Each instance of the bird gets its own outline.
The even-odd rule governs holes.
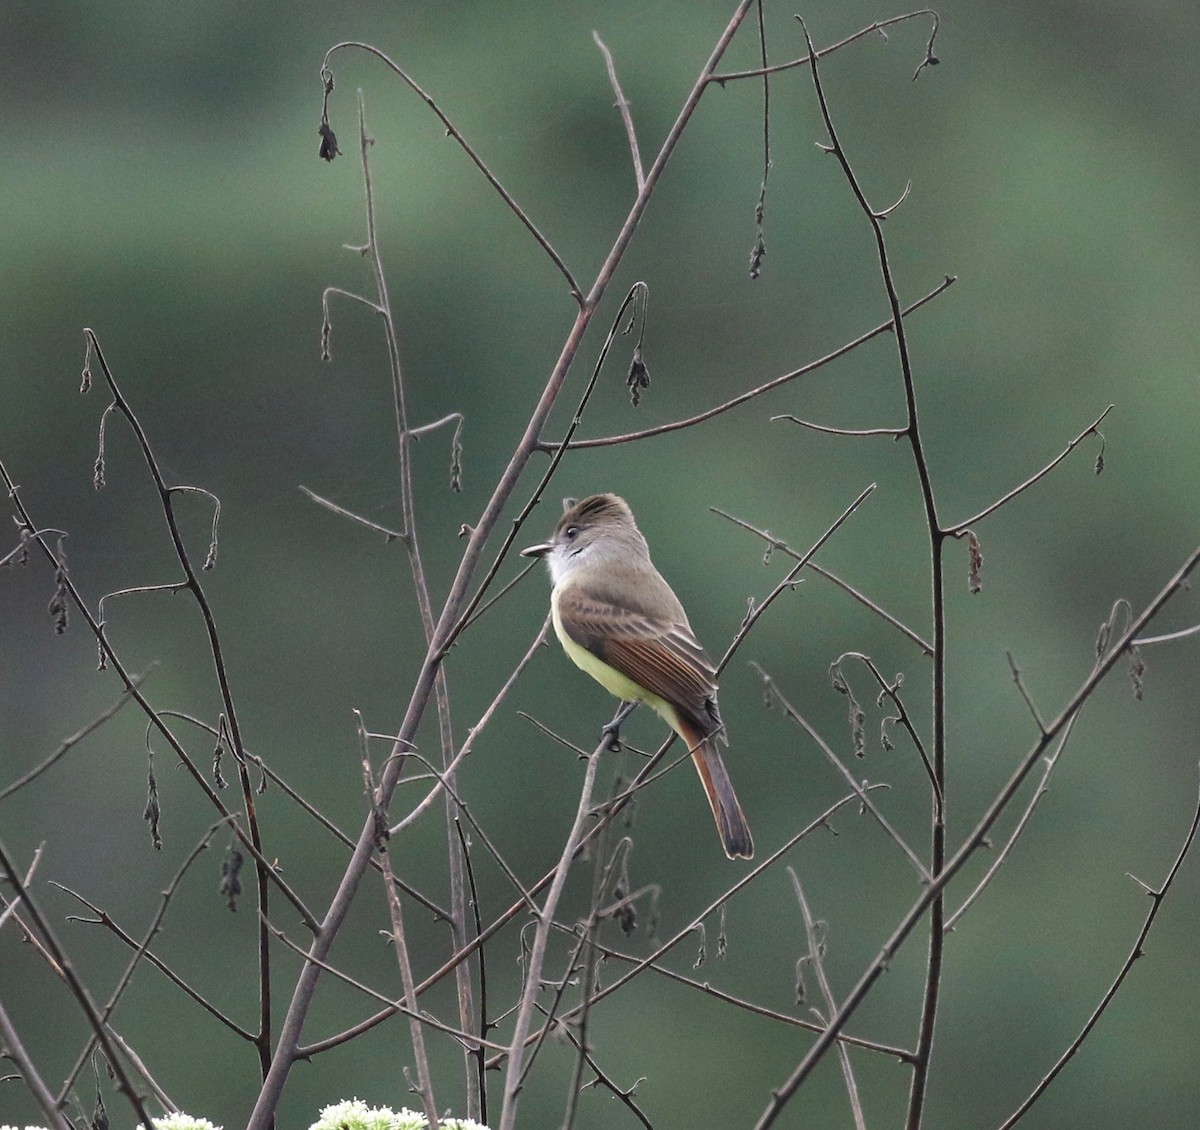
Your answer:
[[[731,859],[754,857],[752,835],[718,747],[728,741],[717,703],[717,671],[692,630],[681,602],[652,562],[647,544],[626,501],[613,493],[602,493],[563,501],[563,511],[549,540],[522,550],[521,555],[545,560],[552,580],[551,607],[554,631],[569,659],[625,704],[643,703],[652,708],[687,745],[700,778],[726,855]]]

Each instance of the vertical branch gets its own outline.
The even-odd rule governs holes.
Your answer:
[[[611,52],[601,39],[598,33],[593,30],[593,39],[604,58],[608,77],[616,98],[616,106],[624,124],[631,152],[631,156],[635,177],[636,188],[639,193],[644,189],[645,178],[636,131],[632,118],[630,104],[621,87]]]
[[[585,824],[591,811],[593,789],[601,755],[608,745],[609,738],[605,735],[588,759],[576,814],[543,906],[539,913],[533,946],[526,966],[524,986],[507,1059],[502,1110],[498,1130],[513,1130],[523,1073],[522,1069],[526,1039],[529,1033],[544,969],[547,945],[557,909],[571,865],[583,837]]]
[[[358,93],[360,154],[364,185],[367,229],[366,252],[370,260],[376,285],[377,307],[383,319],[393,395],[402,517],[400,538],[407,552],[419,612],[427,644],[431,643],[436,626],[417,533],[412,468],[413,434],[410,430],[404,377],[400,357],[398,337],[379,246],[368,150],[372,140],[366,132],[364,99],[361,89]],[[454,746],[448,690],[444,667],[439,665],[434,683],[443,769],[446,778],[445,805],[452,938],[455,951],[467,944],[466,887],[463,864],[464,845],[456,833],[456,811],[452,796],[455,787]],[[455,970],[460,1029],[470,1032],[476,1021],[470,967],[463,962]],[[480,1095],[469,1048],[464,1048],[468,1117],[479,1117]],[[397,742],[392,754],[403,759],[405,745]],[[395,896],[394,888],[389,888],[389,900]]]
[[[596,939],[602,917],[604,893],[612,887],[614,869],[631,844],[623,839],[609,858],[611,822],[603,821],[593,848],[593,872],[592,889],[586,918],[579,927],[579,943],[572,960],[578,960],[578,955],[582,955],[583,975],[580,981],[581,1006],[578,1015],[578,1034],[575,1040],[577,1051],[575,1069],[572,1075],[562,1130],[573,1130],[578,1110],[579,1098],[584,1088],[583,1069],[590,1064],[594,1067],[589,1046],[589,1024],[591,1000],[596,989],[601,952]]]
[[[824,963],[825,945],[819,923],[814,919],[795,870],[789,866],[788,870],[801,911],[809,952],[800,960],[812,965],[827,1012],[828,1020],[816,1011],[819,1020],[829,1023],[837,1016],[837,1005]],[[856,1080],[849,1057],[849,1048],[840,1041],[837,1048],[856,1130],[866,1130],[865,1116]]]
[[[942,546],[946,536],[939,523],[931,477],[920,434],[914,378],[901,306],[894,282],[882,222],[891,209],[879,212],[870,205],[839,141],[821,82],[816,54],[804,20],[800,21],[811,61],[810,72],[830,144],[825,150],[835,156],[859,205],[870,224],[875,239],[879,265],[891,312],[905,395],[907,422],[904,432],[910,444],[920,486],[927,527],[931,565],[931,603],[934,626],[933,639],[932,708],[933,731],[932,754],[934,780],[931,807],[930,873],[937,879],[946,863],[946,777],[945,657],[946,637]],[[939,888],[931,902],[925,987],[906,1124],[907,1130],[916,1130],[921,1125],[941,983],[944,952],[944,900]]]
[[[258,1030],[254,1040],[264,1081],[270,1067],[272,1038],[271,971],[268,927],[270,870],[265,860],[253,786],[247,766],[246,754],[222,647],[213,612],[183,539],[175,513],[173,495],[188,488],[167,486],[145,430],[121,392],[104,357],[98,340],[92,330],[85,329],[88,358],[95,355],[116,406],[133,431],[157,491],[177,559],[185,575],[187,588],[200,611],[204,624],[215,675],[238,771],[238,776],[255,863],[257,908],[259,913],[257,943],[259,1006]],[[215,532],[208,552],[211,561],[215,539]],[[85,362],[85,384],[91,380]],[[103,624],[94,629],[102,635]]]
[[[420,1015],[413,974],[403,924],[403,912],[386,842],[381,840],[379,852],[392,924],[392,936],[403,987],[405,1004],[409,1012],[410,1030],[417,1073],[418,1089],[424,1104],[427,1119],[432,1130],[437,1130],[439,1124],[431,1074],[425,1046],[423,1024]]]
[[[772,165],[770,151],[770,81],[763,0],[756,0],[758,31],[762,69],[763,95],[763,176],[755,212],[756,236],[750,259],[750,275],[753,280],[760,276],[766,251],[763,226],[768,179]]]

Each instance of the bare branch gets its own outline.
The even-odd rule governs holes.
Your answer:
[[[68,753],[72,748],[114,716],[132,699],[132,688],[127,688],[111,706],[71,736],[63,740],[55,751],[7,787],[0,789],[0,802],[34,780]],[[139,674],[131,677],[132,687],[137,688],[144,682],[151,668]]]
[[[593,789],[601,755],[608,748],[609,738],[604,736],[588,759],[574,822],[567,837],[554,877],[538,918],[533,947],[526,965],[521,1003],[516,1016],[505,1075],[503,1103],[498,1130],[514,1130],[525,1045],[541,981],[550,931],[571,865],[584,835],[584,827],[591,810]]]
[[[8,1013],[0,1000],[0,1044],[6,1057],[12,1061],[23,1081],[30,1091],[52,1130],[72,1130],[70,1122],[66,1118],[31,1057],[26,1050]]]
[[[748,614],[717,665],[717,674],[725,669],[734,654],[755,624],[781,594],[795,586],[799,574],[818,551],[876,489],[876,484],[870,484],[861,493],[825,531],[787,574],[757,606]]]
[[[649,955],[637,961],[633,968],[596,992],[589,1004],[593,1005],[618,991],[693,934],[707,918],[781,859],[799,843],[821,829],[829,827],[829,821],[834,814],[859,798],[857,792],[846,795],[829,806],[816,818],[795,833],[778,848],[731,885],[666,942],[662,943]],[[584,1009],[582,1004],[562,1015],[560,1022],[564,1024],[574,1019]],[[872,784],[867,791],[873,791],[886,786]],[[499,1060],[489,1061],[489,1066],[494,1066]]]
[[[446,786],[446,781],[471,752],[477,739],[492,719],[498,709],[545,640],[550,626],[549,614],[525,653],[480,717],[479,721],[469,730],[465,740],[451,762],[440,772],[433,770],[438,780],[437,785],[393,827],[389,829],[389,835],[397,835],[415,822]]]
[[[931,52],[938,28],[939,17],[934,9],[921,9],[874,23],[823,49],[784,63],[743,71],[715,74],[711,81],[721,84],[775,74],[810,64],[814,57],[819,60],[857,41],[873,34],[885,35],[885,29],[913,19],[928,16],[932,18],[933,28],[927,49],[927,56],[921,67],[931,64]]]
[[[790,414],[770,416],[771,423],[782,420],[788,420],[802,427],[827,434],[855,437],[880,436],[888,436],[896,438],[907,434],[907,428],[844,429],[825,426],[806,421]]]
[[[566,280],[572,296],[581,302],[582,293],[571,272],[553,247],[452,122],[429,95],[396,63],[382,51],[367,43],[354,41],[346,41],[333,45],[325,54],[321,69],[322,83],[332,83],[330,61],[335,52],[349,48],[355,48],[379,59],[425,102],[442,123],[448,135],[453,138],[500,196],[509,208],[547,254]]]
[[[388,543],[405,537],[403,533],[383,526],[353,512],[316,493],[306,486],[300,485],[299,490],[315,503],[372,531],[382,534]]]
[[[690,978],[655,961],[644,967],[677,983],[760,1017],[818,1034],[823,1031],[827,1024],[780,1012],[719,989],[709,983]],[[844,1033],[838,1039],[844,1044],[891,1057],[903,1063],[912,1063],[913,1057],[911,1052],[903,1048]],[[630,955],[595,942],[595,946],[605,958],[641,967],[644,959]]]
[[[899,949],[949,883],[976,851],[986,844],[990,830],[1008,806],[1046,750],[1090,697],[1127,647],[1179,589],[1200,562],[1200,547],[1197,547],[1090,673],[1056,718],[1047,725],[1045,733],[1024,756],[966,839],[909,909],[841,1005],[837,1016],[817,1039],[784,1084],[778,1088],[757,1124],[757,1130],[765,1130],[774,1123],[795,1092],[828,1051],[845,1024],[870,992]]]
[[[327,962],[320,962],[322,970],[366,996],[387,1006],[386,1016],[401,1014],[418,1020],[422,1023],[453,1038],[465,1047],[480,1045],[496,1051],[507,1051],[507,1046],[483,1039],[475,1034],[459,1030],[438,1020],[427,1012],[414,1013],[400,1000],[395,1000],[359,981]],[[305,949],[289,939],[284,932],[270,924],[268,928],[274,937],[307,963],[316,960]],[[417,986],[418,996],[422,986]]]
[[[1200,822],[1200,797],[1198,799],[1192,821],[1183,843],[1161,886],[1155,890],[1136,880],[1151,899],[1151,907],[1129,954],[1107,991],[1076,1037],[1051,1069],[1010,1117],[1003,1122],[997,1130],[1010,1130],[1031,1108],[1080,1048],[1115,996],[1134,964],[1144,954],[1144,946],[1167,894],[1195,839]]]
[[[189,853],[166,888],[161,893],[159,906],[119,979],[101,1013],[101,1018],[106,1027],[119,1001],[127,989],[142,958],[147,955],[150,943],[157,934],[176,891],[192,865],[207,848],[218,831],[227,826],[227,822],[223,821],[211,826]],[[81,1051],[74,1065],[67,1075],[60,1089],[59,1100],[65,1102],[80,1073],[84,1068],[97,1042],[97,1038],[94,1032]],[[54,883],[56,887],[74,896],[107,921],[108,916],[93,905],[60,884]]]
[[[871,611],[902,632],[905,636],[918,645],[927,656],[932,656],[933,648],[914,631],[846,582],[813,561],[807,559],[804,566],[833,583]],[[777,549],[794,560],[802,560],[807,557],[790,548],[786,542],[717,507],[710,507],[713,512],[761,538],[769,544],[768,552]]]
[[[139,1093],[111,1041],[105,1024],[86,985],[77,973],[70,959],[26,885],[7,850],[0,843],[0,870],[16,890],[16,901],[23,903],[28,917],[26,929],[35,932],[50,961],[54,971],[66,985],[71,996],[77,1003],[89,1028],[93,1032],[108,1058],[118,1088],[144,1126],[150,1124],[143,1097]],[[60,1126],[59,1116],[46,1110],[47,1116],[55,1120],[55,1125]]]
[[[949,536],[958,537],[963,535],[970,527],[997,510],[1049,474],[1055,467],[1069,456],[1080,443],[1090,435],[1098,434],[1098,426],[1115,406],[1110,404],[1096,420],[1071,441],[1062,452],[1037,472],[1003,496],[966,520],[944,528],[943,533]]]
[[[910,862],[922,883],[929,883],[932,877],[918,856],[878,808],[871,797],[869,784],[859,782],[836,753],[814,728],[784,696],[771,676],[755,661],[750,664],[758,674],[770,695],[779,703],[785,714],[800,726],[818,746],[867,809]]]
[[[616,106],[620,113],[626,132],[630,147],[637,189],[639,193],[644,190],[645,179],[636,132],[631,113],[630,105],[621,88],[611,53],[595,30],[592,38],[604,57],[608,77],[616,98]]]
[[[436,1130],[439,1124],[435,1097],[421,1020],[417,1017],[417,1002],[414,978],[403,925],[403,911],[396,885],[386,844],[382,844],[379,854],[384,876],[388,907],[392,925],[392,941],[401,975],[405,1002],[409,1014],[410,1030],[419,1088],[430,1127]]]
[[[872,659],[867,655],[856,652],[845,652],[831,665],[831,671],[839,668],[843,659],[850,658],[857,659],[867,667],[879,686],[879,705],[885,697],[892,702],[898,714],[892,721],[899,721],[917,750],[928,777],[935,801],[935,821],[944,822],[944,801],[941,784],[937,777],[923,742],[918,733],[899,694],[901,676],[897,675],[894,683],[888,683]]]
[[[796,379],[814,372],[877,336],[892,330],[894,323],[889,320],[818,359],[738,395],[723,403],[694,416],[634,432],[594,439],[572,440],[569,446],[573,449],[584,449],[633,442],[669,433],[702,423]],[[947,290],[957,279],[947,275],[942,283],[901,312],[904,317],[920,308]],[[559,445],[547,442],[540,445],[544,451],[556,449]]]
[[[827,974],[824,961],[825,943],[811,912],[795,869],[789,866],[788,870],[802,915],[808,951],[801,961],[812,965],[824,1001],[827,1014],[830,1020],[836,1016],[837,1006]],[[866,1122],[856,1081],[849,1058],[849,1048],[840,1041],[837,1048],[856,1130],[866,1130]]]
[[[1013,680],[1040,731],[1045,734],[1045,726],[1038,711],[1023,682],[1020,671],[1010,651],[1005,650],[1005,654],[1009,665]]]
[[[1139,638],[1131,641],[1130,646],[1135,647],[1141,647],[1176,641],[1200,633],[1200,623],[1187,628],[1157,636]]]

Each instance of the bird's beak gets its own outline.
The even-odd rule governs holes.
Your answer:
[[[551,551],[553,544],[548,542],[528,547],[520,551],[520,555],[528,557],[541,558]]]

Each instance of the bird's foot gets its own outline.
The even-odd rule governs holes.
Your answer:
[[[620,727],[632,711],[637,705],[637,701],[624,701],[621,705],[617,713],[612,720],[602,728],[602,736],[608,739],[607,749],[611,752],[617,752],[621,749],[620,736]]]

